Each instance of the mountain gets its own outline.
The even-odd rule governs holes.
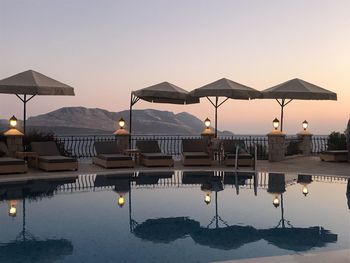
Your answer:
[[[28,130],[34,129],[46,132],[53,132],[56,134],[109,134],[113,132],[117,129],[117,122],[122,116],[128,124],[129,116],[129,110],[118,112],[110,112],[105,109],[77,107],[65,107],[48,113],[28,118],[27,122]],[[176,114],[168,111],[162,111],[150,109],[144,110],[133,110],[133,134],[153,134],[176,135],[197,135],[201,133],[204,127],[203,121],[188,113],[184,112]],[[6,129],[7,121],[4,120],[0,122],[0,130]],[[224,134],[232,134],[229,131]]]

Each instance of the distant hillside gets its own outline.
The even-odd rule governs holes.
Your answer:
[[[29,118],[27,122],[28,126],[28,130],[35,129],[47,132],[49,131],[58,134],[107,134],[111,133],[117,129],[117,122],[122,116],[128,123],[129,117],[129,111],[114,112],[110,112],[106,110],[94,108],[74,107],[65,107],[48,113]],[[133,110],[133,134],[153,134],[186,135],[199,135],[203,129],[203,121],[188,113],[184,112],[177,114],[172,112],[148,109],[144,110]],[[6,129],[7,121],[2,120],[0,123],[0,130]],[[224,134],[230,134],[228,131]]]

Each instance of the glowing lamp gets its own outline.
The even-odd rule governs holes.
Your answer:
[[[206,128],[209,128],[211,124],[211,122],[209,118],[206,118],[204,122]]]
[[[15,128],[17,125],[17,118],[14,116],[12,116],[9,120],[10,129],[11,128]]]
[[[17,211],[15,204],[11,204],[8,211],[9,216],[14,217],[16,217]]]
[[[302,193],[305,195],[303,196],[307,196],[308,192],[309,193],[308,189],[306,185],[304,185],[302,189]]]
[[[124,129],[125,125],[125,120],[122,118],[120,118],[118,122],[120,129]]]
[[[273,121],[273,126],[275,130],[277,130],[280,124],[280,122],[276,117]]]
[[[211,197],[209,193],[208,192],[205,196],[204,201],[207,205],[211,202]]]
[[[280,203],[278,196],[275,196],[273,200],[273,204],[275,208],[279,207]]]
[[[308,126],[308,123],[305,119],[302,123],[302,126],[304,130],[305,132]]]
[[[122,195],[120,195],[118,199],[118,205],[121,207],[123,207],[125,203],[125,197]]]

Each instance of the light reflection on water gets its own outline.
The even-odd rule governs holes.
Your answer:
[[[86,262],[203,262],[262,256],[280,255],[312,251],[341,249],[350,247],[349,191],[350,185],[348,178],[290,174],[202,172],[169,172],[126,175],[131,177],[119,177],[87,175],[70,181],[36,181],[15,185],[0,185],[0,262],[49,262]]]

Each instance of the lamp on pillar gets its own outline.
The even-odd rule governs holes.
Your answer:
[[[297,136],[300,142],[299,144],[299,148],[303,155],[310,155],[312,152],[312,134],[307,130],[308,126],[309,123],[305,120],[302,122],[302,126],[303,130],[298,133]]]
[[[305,119],[302,123],[302,126],[304,130],[305,132],[308,126],[308,123]]]
[[[9,128],[11,129],[12,128],[16,128],[17,124],[17,118],[14,116],[12,116],[9,120]]]
[[[115,137],[116,136],[118,144],[120,150],[123,151],[129,148],[130,134],[126,128],[125,129],[126,124],[125,120],[121,117],[118,122],[119,127],[114,133]]]
[[[16,116],[12,116],[9,120],[9,128],[4,134],[7,138],[7,146],[11,157],[15,157],[17,151],[18,152],[23,151],[23,138],[24,134],[16,128],[18,123]]]
[[[275,130],[276,131],[277,131],[280,125],[280,122],[276,117],[273,121],[273,126]]]
[[[211,122],[209,118],[207,117],[204,122],[206,129],[209,129],[211,124]]]

